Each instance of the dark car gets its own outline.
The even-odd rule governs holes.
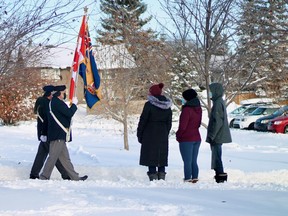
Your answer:
[[[284,114],[288,113],[288,106],[283,106],[285,107],[282,107],[270,115],[264,116],[256,120],[256,122],[254,124],[254,129],[260,131],[268,131],[268,125],[269,121],[279,116],[286,115]]]

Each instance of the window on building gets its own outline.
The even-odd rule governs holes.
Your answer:
[[[60,69],[58,68],[48,68],[44,69],[41,69],[41,79],[55,80],[59,80],[60,78]]]

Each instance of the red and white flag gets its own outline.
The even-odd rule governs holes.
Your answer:
[[[87,16],[85,15],[84,14],[77,41],[76,49],[75,50],[74,57],[71,69],[71,77],[69,95],[69,101],[72,102],[72,98],[75,96],[76,82],[77,82],[79,66],[84,59],[86,47],[85,44],[85,34],[86,30]]]

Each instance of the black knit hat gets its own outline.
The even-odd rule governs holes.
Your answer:
[[[189,101],[194,98],[197,97],[197,92],[193,89],[187,89],[189,90],[185,90],[182,94],[183,98],[187,101]]]

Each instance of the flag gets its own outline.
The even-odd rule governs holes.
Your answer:
[[[86,21],[86,16],[87,15],[83,16],[82,22],[77,40],[76,48],[75,49],[73,61],[71,69],[71,79],[70,84],[69,99],[71,103],[72,101],[72,99],[75,95],[75,91],[78,74],[79,66],[80,62],[82,62],[84,58],[85,54],[85,39]]]
[[[84,94],[86,102],[88,107],[91,108],[100,100],[100,77],[98,71],[96,62],[93,54],[91,41],[87,21],[87,16],[84,14],[77,41],[76,49],[75,50],[73,62],[71,70],[71,79],[70,84],[69,99],[71,103],[73,97],[75,96],[75,92],[78,74],[82,77],[84,85]]]

